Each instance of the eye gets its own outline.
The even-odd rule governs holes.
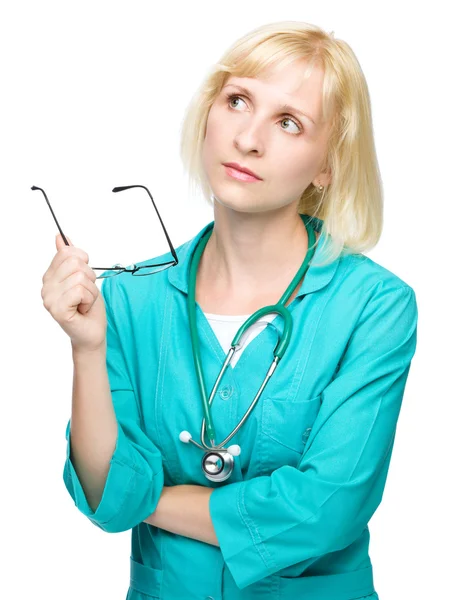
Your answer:
[[[285,116],[279,121],[282,122],[287,121],[293,123],[297,128],[297,133],[293,133],[293,135],[297,135],[303,131],[303,127],[299,124],[299,122],[289,116]],[[227,95],[227,102],[230,108],[233,108],[231,104],[231,101],[235,99],[244,102],[244,101],[241,96],[234,94],[230,94],[232,95]]]

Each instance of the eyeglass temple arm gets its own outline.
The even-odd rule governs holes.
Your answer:
[[[158,210],[155,204],[152,196],[150,192],[146,186],[140,185],[131,185],[129,186],[117,186],[112,189],[113,192],[118,192],[137,187],[142,188],[146,190],[152,202],[156,212],[161,224],[167,240],[172,254],[177,265],[178,263],[178,258],[165,227]]]
[[[36,186],[32,186],[31,189],[34,190],[39,190],[43,193],[50,210],[60,233],[65,244],[68,246],[70,245],[65,236],[59,224],[51,206],[45,192],[42,188]]]
[[[178,258],[160,215],[154,202],[152,196],[149,191],[147,187],[140,185],[134,185],[130,186],[117,186],[111,191],[116,192],[121,191],[135,187],[140,187],[146,190],[150,197],[152,201],[154,207],[164,231],[167,240],[176,264],[178,264]],[[65,236],[60,226],[44,190],[37,186],[32,186],[31,189],[34,190],[39,190],[43,193],[52,215],[60,233],[65,244],[68,246],[70,245]]]

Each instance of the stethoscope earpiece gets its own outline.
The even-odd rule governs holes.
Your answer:
[[[239,456],[241,452],[241,450],[240,446],[235,444],[236,445],[232,445],[227,448],[227,452],[228,452],[233,456]]]
[[[187,431],[185,430],[180,433],[179,436],[180,441],[185,442],[183,443],[188,443],[190,442],[192,438],[191,434]]]

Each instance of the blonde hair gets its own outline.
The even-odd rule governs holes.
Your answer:
[[[180,156],[189,179],[190,191],[201,190],[204,198],[213,206],[212,193],[202,165],[202,149],[209,111],[229,76],[255,77],[270,66],[285,66],[301,58],[309,62],[304,75],[316,64],[322,68],[324,75],[322,90],[322,120],[331,120],[327,151],[322,171],[330,171],[331,181],[321,194],[312,182],[302,193],[298,203],[298,213],[311,215],[323,221],[321,232],[331,237],[326,264],[336,259],[342,254],[359,254],[376,246],[382,232],[383,222],[383,191],[374,142],[370,100],[367,84],[358,60],[347,43],[334,37],[317,26],[302,22],[284,21],[263,25],[249,32],[235,42],[213,66],[188,105],[181,128]]]

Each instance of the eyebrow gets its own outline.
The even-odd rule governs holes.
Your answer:
[[[315,126],[316,124],[312,117],[296,108],[291,106],[288,104],[284,104],[280,106],[277,109],[286,113],[290,112],[294,113],[302,117],[307,117]],[[254,94],[249,90],[245,87],[238,84],[232,84],[228,84],[223,87],[234,87],[245,94],[252,96],[254,99]]]

